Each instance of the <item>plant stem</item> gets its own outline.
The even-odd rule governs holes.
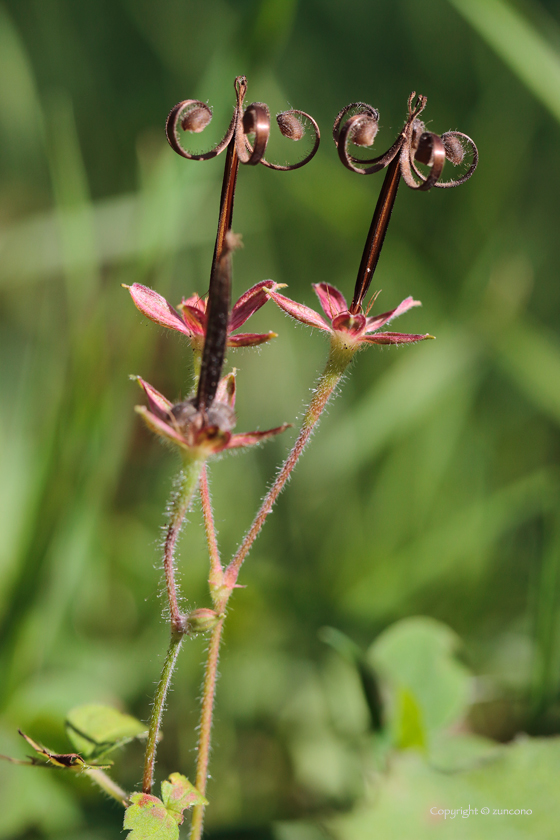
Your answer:
[[[95,768],[89,768],[83,771],[86,776],[94,783],[104,790],[108,794],[126,807],[129,805],[129,795],[101,769]]]
[[[155,696],[149,728],[145,757],[142,789],[144,793],[151,793],[156,755],[158,736],[167,695],[172,675],[183,639],[183,634],[173,634],[169,646]]]
[[[156,692],[150,722],[145,754],[143,781],[143,793],[150,793],[152,787],[158,736],[167,695],[172,675],[185,632],[184,619],[179,609],[175,576],[175,549],[178,536],[186,514],[191,504],[198,482],[203,462],[200,460],[186,461],[179,476],[177,489],[172,498],[170,506],[170,519],[164,545],[164,568],[170,616],[171,639]]]
[[[213,713],[220,645],[224,620],[224,616],[214,628],[210,637],[203,689],[200,727],[197,754],[196,789],[204,796],[206,791]],[[196,805],[193,810],[190,840],[201,840],[203,827],[205,805]]]
[[[284,487],[299,458],[306,446],[328,402],[333,394],[356,350],[354,346],[343,345],[337,337],[333,336],[330,353],[324,371],[317,384],[314,396],[306,412],[300,433],[292,449],[265,498],[246,536],[236,554],[224,572],[224,584],[231,590],[235,584],[242,564],[254,541],[259,533],[277,498]]]
[[[185,463],[183,469],[179,477],[177,489],[172,498],[170,505],[170,519],[164,543],[164,569],[167,593],[169,605],[171,630],[172,635],[183,632],[182,621],[182,616],[179,609],[175,576],[175,560],[174,556],[176,544],[185,516],[190,506],[199,478],[203,461],[195,460]]]
[[[241,565],[310,438],[326,405],[333,394],[356,350],[355,346],[344,345],[337,337],[333,337],[329,357],[324,371],[316,387],[314,396],[305,414],[301,430],[296,442],[264,500],[242,545],[224,573],[219,558],[205,468],[202,472],[200,486],[211,564],[210,578],[211,592],[218,610],[223,613],[236,582]],[[196,788],[202,795],[206,793],[213,713],[220,645],[225,615],[223,615],[213,630],[210,638],[203,690],[200,729],[197,754]],[[205,806],[197,804],[193,810],[190,840],[202,840]],[[212,592],[212,579],[224,583]]]
[[[211,502],[206,465],[203,465],[200,477],[200,491],[205,528],[209,553],[210,565],[209,584],[211,591],[223,584],[223,569],[220,560]]]

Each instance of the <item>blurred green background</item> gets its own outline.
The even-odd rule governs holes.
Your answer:
[[[406,348],[372,348],[360,355],[245,566],[226,627],[219,682],[207,829],[210,840],[368,840],[374,837],[557,837],[558,804],[551,793],[560,779],[558,679],[560,383],[558,250],[560,161],[560,9],[556,2],[485,0],[299,0],[93,0],[12,0],[0,4],[0,340],[2,356],[0,551],[0,753],[23,757],[17,726],[54,749],[69,750],[62,723],[69,708],[90,701],[111,703],[146,720],[167,641],[158,554],[165,509],[177,463],[141,426],[132,409],[142,396],[128,374],[140,374],[172,399],[189,394],[191,376],[186,342],[140,317],[121,283],[144,282],[177,304],[183,295],[207,291],[224,157],[204,163],[184,161],[168,148],[163,130],[168,109],[185,97],[210,101],[215,117],[199,148],[222,135],[231,115],[235,74],[249,77],[248,101],[267,101],[273,113],[292,106],[311,112],[321,125],[323,142],[312,164],[293,173],[241,168],[234,225],[246,244],[235,260],[234,294],[267,277],[289,284],[289,296],[315,306],[310,283],[328,280],[350,296],[382,176],[361,177],[342,168],[329,133],[335,114],[350,101],[367,101],[381,110],[380,154],[400,130],[412,89],[429,96],[425,115],[430,131],[458,129],[474,137],[482,159],[473,180],[457,190],[420,193],[401,188],[376,279],[382,312],[410,294],[424,303],[396,328],[435,334],[438,340]],[[326,342],[267,305],[249,328],[278,331],[280,338],[258,351],[229,354],[238,374],[238,431],[296,422],[326,354]],[[82,779],[0,764],[0,838],[98,840],[119,836],[121,813]],[[222,555],[232,555],[296,430],[256,451],[221,460],[211,471]],[[165,721],[157,777],[178,770],[192,777],[204,638],[185,643]],[[182,591],[190,606],[208,606],[204,537],[198,508],[181,538]],[[429,809],[467,807],[531,808],[534,815],[441,820]],[[142,748],[137,743],[118,758],[115,775],[130,790],[139,783]],[[384,726],[374,728],[380,690]]]

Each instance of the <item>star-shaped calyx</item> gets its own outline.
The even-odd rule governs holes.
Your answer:
[[[159,325],[182,333],[189,338],[194,349],[200,351],[203,347],[207,324],[207,298],[202,298],[197,294],[183,299],[177,310],[156,291],[135,282],[132,286],[127,286],[134,303],[141,313]],[[253,286],[240,297],[233,308],[229,319],[227,345],[232,348],[259,345],[276,337],[276,333],[270,332],[262,334],[250,333],[234,333],[259,309],[268,301],[267,292],[282,288],[283,284],[276,283],[272,280],[265,280]]]
[[[285,424],[269,430],[236,434],[232,431],[235,426],[236,420],[234,409],[235,401],[235,374],[231,373],[222,378],[218,386],[215,398],[210,406],[204,410],[197,409],[195,396],[174,405],[141,377],[134,377],[143,389],[148,399],[148,407],[137,405],[136,410],[142,417],[148,427],[160,437],[178,447],[191,458],[204,460],[210,456],[226,450],[253,446],[284,431],[290,424]]]
[[[420,302],[408,297],[392,310],[372,317],[362,312],[352,313],[342,293],[333,286],[325,282],[312,285],[329,323],[314,310],[302,304],[298,303],[271,289],[267,291],[268,296],[282,309],[293,318],[307,325],[329,333],[349,349],[357,350],[364,344],[408,344],[434,337],[428,334],[412,334],[396,332],[377,332],[391,321],[414,307],[421,306]]]

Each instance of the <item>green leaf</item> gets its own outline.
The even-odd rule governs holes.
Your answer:
[[[456,840],[513,840],[532,839],[553,840],[558,837],[558,781],[560,770],[560,737],[532,739],[524,737],[507,746],[495,746],[494,755],[483,759],[484,744],[479,750],[481,760],[462,772],[439,772],[428,766],[417,753],[410,751],[395,754],[390,763],[390,771],[381,777],[368,798],[349,813],[328,821],[329,835],[338,840],[371,840],[376,837],[385,840],[452,838]]]
[[[372,665],[384,675],[394,690],[391,716],[394,742],[401,746],[423,746],[426,739],[422,732],[430,733],[447,726],[461,718],[467,708],[470,676],[466,668],[454,658],[453,653],[458,643],[458,638],[449,627],[429,617],[415,617],[396,622],[378,637],[368,651],[367,656]]]
[[[104,755],[135,738],[146,733],[146,726],[134,717],[122,713],[112,707],[91,704],[77,707],[69,711],[66,722],[66,731],[70,740],[77,750],[86,758],[97,758]]]
[[[198,805],[208,805],[207,801],[189,781],[182,774],[174,773],[169,776],[169,781],[162,782],[162,797],[163,801],[152,795],[140,793],[134,794],[130,797],[132,804],[125,812],[123,827],[131,832],[126,840],[177,840],[179,833],[178,827],[183,821],[183,811]]]
[[[142,793],[137,793],[130,797],[132,803],[125,812],[123,828],[130,831],[127,840],[177,840],[179,836],[178,822],[174,816],[168,812],[163,802],[156,797]]]
[[[208,805],[207,801],[192,784],[188,779],[179,773],[174,773],[169,776],[169,781],[162,782],[162,798],[166,808],[172,814],[177,816],[177,821],[180,825],[183,819],[183,811],[197,805]]]

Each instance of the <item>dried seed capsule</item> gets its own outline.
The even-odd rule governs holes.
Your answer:
[[[461,141],[454,133],[444,133],[441,138],[445,148],[446,158],[455,166],[460,164],[463,162],[465,154],[465,150]]]
[[[370,115],[364,115],[364,117],[359,121],[351,132],[352,143],[357,146],[362,147],[367,147],[372,146],[379,128],[378,122],[378,118]]]
[[[305,127],[301,121],[293,113],[287,112],[282,112],[277,115],[276,119],[280,130],[283,136],[295,141],[301,140],[305,133]]]
[[[212,111],[206,106],[202,104],[190,109],[181,119],[181,126],[184,131],[188,131],[194,133],[199,133],[203,131],[212,118]]]

